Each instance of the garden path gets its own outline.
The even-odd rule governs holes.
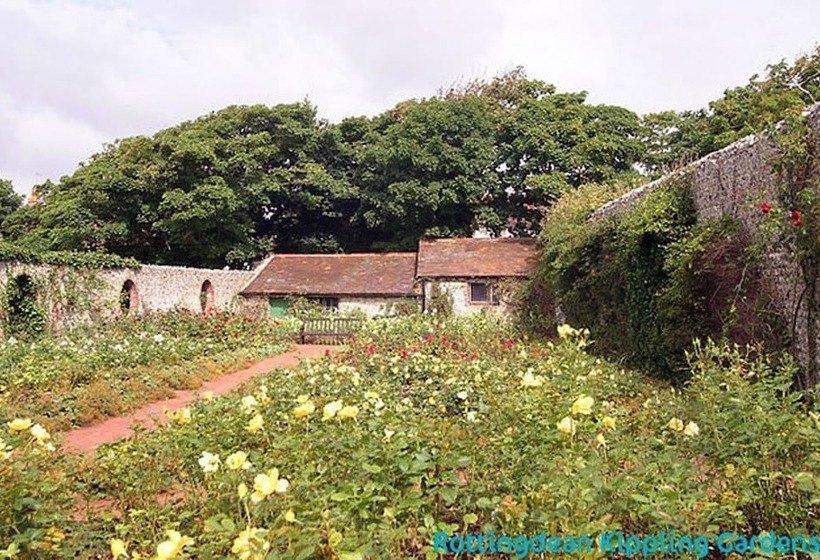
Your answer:
[[[229,392],[252,377],[265,373],[277,368],[288,368],[296,366],[302,359],[317,357],[325,354],[327,350],[336,350],[339,346],[309,345],[297,345],[295,350],[260,361],[247,368],[225,375],[204,383],[197,390],[178,390],[172,398],[147,404],[127,416],[110,418],[100,423],[71,430],[63,434],[63,448],[68,451],[91,453],[101,445],[130,437],[134,434],[132,426],[139,424],[148,430],[154,429],[158,421],[161,425],[167,421],[162,409],[173,411],[182,408],[206,391],[211,391],[215,397]]]

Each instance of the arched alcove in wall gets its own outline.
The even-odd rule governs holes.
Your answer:
[[[214,302],[214,289],[212,283],[206,279],[201,286],[199,300],[200,298],[201,311],[205,314],[209,313],[213,310]]]
[[[129,314],[136,313],[139,308],[139,292],[136,284],[132,280],[128,279],[123,284],[120,294],[120,308],[123,314]]]
[[[4,327],[7,335],[16,336],[38,335],[46,331],[46,317],[37,300],[37,286],[33,278],[27,274],[21,274],[11,278],[2,295],[6,314],[4,321]]]

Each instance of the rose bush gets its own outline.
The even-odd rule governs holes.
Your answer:
[[[420,316],[369,322],[351,345],[332,355],[258,378],[237,394],[198,402],[186,417],[146,435],[99,449],[95,460],[59,469],[78,503],[93,504],[82,516],[58,501],[70,489],[65,485],[51,497],[50,511],[63,512],[64,519],[37,522],[39,542],[54,525],[66,534],[52,556],[110,557],[112,548],[129,558],[159,556],[159,548],[178,557],[277,558],[433,558],[432,537],[436,531],[461,532],[596,534],[601,531],[702,533],[715,537],[719,532],[815,534],[820,496],[820,416],[789,389],[792,364],[744,354],[739,348],[697,343],[690,358],[692,381],[683,391],[588,354],[588,332],[566,327],[553,343],[522,339],[511,325],[486,317],[442,321]]]

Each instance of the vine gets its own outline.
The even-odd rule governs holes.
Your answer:
[[[38,284],[34,278],[26,273],[13,276],[9,275],[0,305],[3,313],[3,330],[7,336],[26,339],[35,338],[45,333],[47,324],[45,312],[38,299]]]
[[[792,337],[796,340],[801,309],[805,309],[806,356],[805,371],[799,376],[798,383],[803,389],[819,383],[817,345],[818,297],[817,286],[820,275],[820,161],[818,133],[810,125],[807,115],[797,109],[788,114],[786,118],[771,135],[775,139],[776,155],[772,161],[772,168],[782,180],[777,196],[777,201],[762,201],[760,208],[767,216],[767,231],[775,236],[775,243],[788,250],[800,268],[803,285],[791,318]]]
[[[81,268],[99,269],[120,268],[127,268],[136,269],[140,268],[140,264],[137,260],[116,255],[98,252],[86,252],[52,251],[39,252],[25,249],[4,241],[0,241],[0,262],[18,262],[22,264],[39,264],[66,265]]]

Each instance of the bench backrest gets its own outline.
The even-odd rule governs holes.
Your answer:
[[[302,320],[301,332],[308,334],[333,334],[344,335],[353,334],[363,320],[355,318],[324,318],[306,318]]]

